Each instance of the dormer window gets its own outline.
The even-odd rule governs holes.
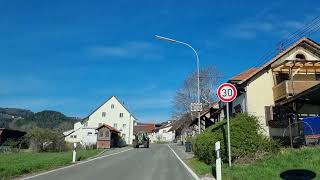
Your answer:
[[[295,58],[301,60],[305,60],[306,59],[304,54],[300,53],[299,53],[295,55]]]

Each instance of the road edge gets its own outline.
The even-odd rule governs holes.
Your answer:
[[[118,154],[131,150],[133,149],[131,148],[129,149],[128,149],[121,151],[110,154],[108,154],[103,156],[99,156],[94,158],[88,159],[87,160],[78,162],[74,164],[69,165],[55,169],[47,171],[37,174],[26,177],[20,177],[20,178],[25,180],[33,178],[47,174],[61,170],[76,166],[90,162],[96,160],[104,158]],[[17,178],[19,178],[18,176]]]
[[[200,179],[196,173],[181,159],[177,154],[170,146],[171,145],[167,145],[169,148],[181,163],[187,170],[196,180],[200,180]]]

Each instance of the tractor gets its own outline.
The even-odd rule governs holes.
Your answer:
[[[149,138],[147,133],[143,131],[139,131],[141,132],[137,132],[135,135],[135,137],[133,141],[133,147],[135,148],[139,148],[140,145],[143,145],[145,149],[146,148],[149,148]]]

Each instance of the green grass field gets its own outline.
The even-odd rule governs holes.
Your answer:
[[[320,179],[320,148],[304,148],[302,149],[285,149],[280,153],[276,155],[263,159],[259,160],[252,164],[247,165],[239,164],[234,164],[232,168],[228,168],[225,164],[223,170],[223,179],[226,180],[263,180],[275,180],[280,179],[280,173],[286,170],[299,168],[311,170],[318,174],[315,179]],[[196,173],[200,175],[211,173],[211,166],[201,162],[196,159],[189,160],[189,164]]]
[[[47,170],[65,165],[71,164],[72,158],[72,152],[71,151],[67,152],[56,152],[48,153],[50,152],[38,153],[0,153],[0,179],[8,179],[12,177],[21,175],[27,173],[35,172],[43,170]],[[103,150],[96,149],[94,150],[79,150],[77,153],[77,160],[83,160],[95,155]]]

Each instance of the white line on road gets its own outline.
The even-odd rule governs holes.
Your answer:
[[[79,165],[89,162],[99,159],[100,159],[114,155],[118,154],[131,150],[132,148],[118,152],[102,156],[101,156],[94,158],[84,161],[81,161],[75,164],[67,166],[52,170],[48,171],[42,173],[27,177],[21,179],[29,179],[40,176],[54,172],[65,169]]]
[[[193,172],[191,168],[187,167],[189,166],[185,164],[185,163],[176,153],[169,145],[167,145],[169,148],[174,154],[177,158],[183,165],[193,177],[197,180],[199,180],[199,178],[196,174],[196,173]]]

